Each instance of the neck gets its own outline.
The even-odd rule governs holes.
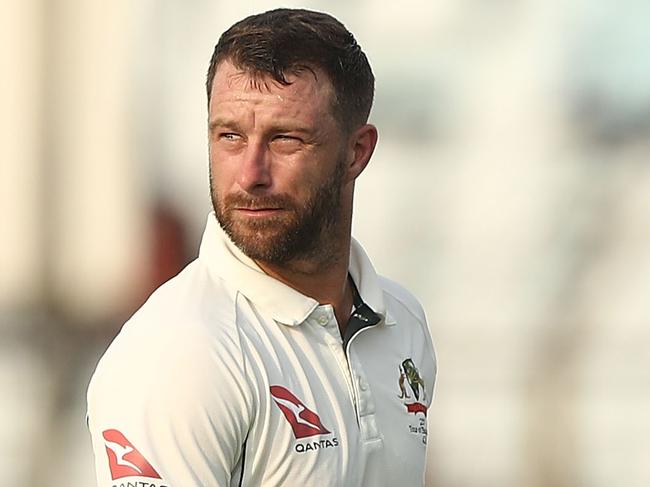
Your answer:
[[[349,259],[351,238],[349,229],[340,237],[334,239],[335,247],[326,252],[328,259],[321,259],[317,257],[301,258],[282,264],[274,264],[256,261],[257,265],[267,274],[305,295],[317,300],[321,304],[328,304],[332,305],[342,335],[343,334],[352,306],[352,291],[348,278]]]

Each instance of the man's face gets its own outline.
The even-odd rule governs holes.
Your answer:
[[[212,203],[218,220],[233,242],[254,260],[272,264],[281,264],[296,259],[317,256],[328,252],[328,240],[336,237],[336,226],[341,214],[341,192],[344,176],[344,156],[345,140],[332,113],[333,88],[327,77],[320,72],[305,71],[287,78],[292,83],[284,87],[268,77],[255,77],[224,61],[219,65],[213,81],[209,114],[210,179]]]

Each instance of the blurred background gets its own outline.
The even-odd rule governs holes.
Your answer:
[[[435,403],[430,411],[428,485],[434,487],[642,487],[650,484],[650,3],[646,0],[447,0],[437,1],[325,0],[282,3],[332,12],[354,33],[368,55],[378,80],[372,120],[380,129],[380,142],[372,163],[357,185],[354,231],[381,272],[407,285],[425,304],[440,363]],[[0,5],[0,224],[0,485],[19,487],[88,486],[94,483],[92,454],[85,424],[85,389],[97,360],[123,323],[154,289],[194,257],[210,205],[207,181],[205,74],[212,49],[222,31],[245,15],[279,6],[271,1],[163,0],[4,0]]]

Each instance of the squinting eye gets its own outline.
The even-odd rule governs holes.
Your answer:
[[[299,145],[302,141],[299,138],[291,136],[285,135],[278,135],[273,138],[272,142],[288,146],[295,146]]]
[[[234,133],[222,133],[221,135],[220,133],[220,138],[229,141],[234,141],[238,139],[239,137],[239,135]]]

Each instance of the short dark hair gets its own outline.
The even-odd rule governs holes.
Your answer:
[[[328,14],[302,9],[276,9],[248,17],[236,23],[222,34],[214,50],[208,70],[206,86],[209,106],[213,80],[218,66],[222,61],[229,60],[238,68],[256,75],[267,75],[284,85],[290,84],[285,77],[286,73],[297,74],[305,70],[319,69],[329,77],[334,89],[334,115],[344,129],[350,130],[366,123],[373,103],[374,87],[374,76],[366,56],[352,35],[341,22]]]

